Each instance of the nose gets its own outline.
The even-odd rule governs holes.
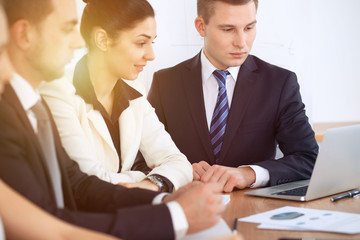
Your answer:
[[[234,46],[235,46],[239,48],[244,48],[246,45],[246,33],[242,32],[244,31],[240,31],[235,34],[233,42]]]
[[[154,49],[153,51],[153,47],[151,44],[147,49],[145,54],[144,57],[147,61],[153,61],[155,58]]]
[[[85,42],[82,37],[78,29],[75,29],[72,37],[71,47],[74,49],[77,49],[85,47]]]

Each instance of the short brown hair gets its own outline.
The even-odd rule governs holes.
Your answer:
[[[41,22],[54,10],[53,5],[53,0],[3,0],[3,6],[7,16],[9,25],[11,25],[20,19],[25,19],[33,23],[33,24],[37,24]],[[60,1],[62,0],[55,0]]]
[[[257,10],[258,6],[258,0],[197,0],[197,12],[198,16],[203,18],[206,24],[209,22],[210,17],[214,12],[214,6],[216,2],[222,2],[227,3],[233,5],[244,5],[252,1],[253,1],[256,7]]]

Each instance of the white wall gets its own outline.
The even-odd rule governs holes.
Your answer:
[[[327,122],[360,121],[360,93],[360,57],[360,0],[259,0],[257,38],[253,47],[252,54],[272,63],[296,72],[300,84],[302,97],[306,107],[307,114],[312,122]],[[193,23],[196,16],[196,0],[149,0],[155,10],[157,23],[157,38],[154,45],[156,59],[148,65],[139,77],[146,87],[150,87],[153,72],[163,68],[172,66],[197,54],[202,46],[202,40],[196,31]],[[80,0],[79,6],[83,6]]]
[[[313,67],[312,75],[313,85],[313,118],[315,122],[344,121],[360,121],[360,35],[360,0],[317,0],[312,2],[312,31],[312,56],[311,60]]]

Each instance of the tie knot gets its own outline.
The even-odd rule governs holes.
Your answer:
[[[219,85],[220,88],[225,87],[226,77],[229,73],[230,74],[227,70],[215,70],[213,73],[213,74]]]
[[[40,99],[31,109],[34,113],[35,115],[38,120],[49,120],[49,115],[42,101]]]

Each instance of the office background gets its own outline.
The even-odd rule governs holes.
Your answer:
[[[307,114],[310,118],[311,123],[326,122],[360,122],[360,116],[360,26],[360,0],[259,0],[257,35],[252,51],[253,54],[269,62],[296,72],[300,84],[303,100],[306,105]],[[194,21],[196,14],[196,0],[149,0],[155,11],[157,23],[157,38],[154,45],[156,58],[153,62],[149,62],[143,73],[140,74],[139,78],[149,90],[153,72],[163,68],[172,66],[197,54],[202,47],[202,39],[195,30]],[[80,17],[84,5],[81,0],[77,0]],[[80,52],[77,57],[84,53]]]

